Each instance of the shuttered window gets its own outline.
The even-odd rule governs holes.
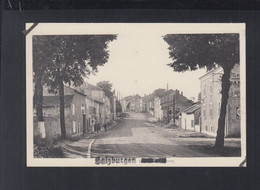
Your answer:
[[[76,122],[74,120],[72,123],[73,133],[76,133]]]

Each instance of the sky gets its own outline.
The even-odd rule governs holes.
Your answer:
[[[138,94],[142,96],[152,93],[155,89],[162,88],[166,89],[168,83],[169,89],[177,89],[183,92],[185,96],[189,98],[193,97],[197,98],[200,88],[200,84],[199,77],[206,73],[204,68],[193,72],[189,71],[183,72],[182,73],[174,72],[172,68],[168,64],[172,61],[169,57],[168,44],[164,41],[162,36],[166,34],[156,32],[146,35],[147,31],[143,31],[137,31],[118,34],[117,40],[110,42],[108,50],[110,55],[109,60],[103,67],[99,67],[99,70],[96,76],[90,76],[86,81],[93,84],[104,80],[109,81],[113,84],[113,88],[117,91],[119,91],[122,97],[135,94]]]
[[[117,39],[110,43],[108,48],[110,56],[108,61],[104,66],[100,67],[97,75],[92,75],[85,79],[88,83],[95,84],[101,81],[109,81],[113,84],[113,88],[123,97],[130,95],[138,94],[142,96],[152,93],[155,89],[162,88],[166,88],[168,83],[169,89],[177,89],[182,92],[188,98],[194,97],[197,98],[200,91],[200,83],[199,78],[206,73],[205,69],[200,69],[196,71],[188,71],[181,73],[174,72],[172,68],[166,65],[172,61],[169,58],[168,44],[163,40],[163,36],[167,34],[224,33],[245,32],[244,25],[240,23],[40,23],[26,36],[26,48],[27,74],[28,78],[32,77],[31,71],[32,69],[32,35],[74,35],[117,34]],[[33,23],[26,23],[27,30]]]

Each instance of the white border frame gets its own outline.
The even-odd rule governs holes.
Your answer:
[[[238,167],[246,159],[246,54],[245,23],[39,23],[26,37],[26,117],[27,121],[26,125],[27,163],[27,167],[107,167]],[[154,163],[141,163],[141,159],[136,159],[136,164],[123,164],[125,163],[106,165],[95,165],[95,159],[81,158],[72,159],[66,158],[34,158],[33,155],[33,85],[32,52],[32,35],[66,35],[109,34],[117,34],[125,27],[130,27],[137,30],[141,27],[150,27],[155,30],[167,30],[167,33],[185,34],[220,33],[240,33],[240,77],[241,111],[241,157],[192,157],[188,158],[178,157],[168,158],[166,164]],[[26,27],[27,31],[31,27],[33,23],[26,23]]]

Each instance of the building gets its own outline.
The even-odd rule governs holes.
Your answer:
[[[201,127],[200,123],[201,115],[201,108],[200,103],[197,103],[183,110],[180,115],[179,120],[179,125],[182,129],[194,131],[201,132]]]
[[[128,96],[122,99],[121,102],[123,109],[124,113],[126,111],[138,112],[141,112],[142,108],[141,109],[142,101],[142,97],[140,95],[136,94],[137,95],[129,96]]]
[[[220,114],[221,98],[221,77],[223,73],[223,69],[220,67],[218,67],[208,72],[200,78],[201,84],[201,118],[202,132],[216,137],[218,125],[218,119]],[[240,77],[240,71],[239,66],[237,63],[232,70],[230,80],[232,84],[231,85],[229,93],[229,98],[227,106],[227,110],[225,132],[225,136],[240,136]]]
[[[117,99],[115,95],[115,91],[114,90],[113,96],[110,97],[110,107],[111,119],[114,120],[116,119],[116,101]]]
[[[111,110],[110,105],[110,99],[106,96],[104,91],[103,90],[103,89],[89,83],[85,82],[82,82],[84,83],[80,86],[79,87],[75,87],[78,91],[82,92],[87,95],[91,97],[91,98],[96,101],[95,106],[97,109],[96,113],[97,121],[98,122],[103,124],[107,122],[111,119],[111,115],[110,110]]]
[[[90,122],[86,121],[88,120],[89,113],[85,113],[84,111],[87,110],[86,104],[86,100],[93,102],[91,98],[82,93],[69,88],[70,87],[65,87],[65,91],[70,93],[64,95],[64,106],[66,133],[67,136],[75,136],[80,135],[87,132],[90,127]],[[61,135],[60,118],[60,103],[59,96],[53,94],[47,93],[43,98],[43,110],[44,122],[45,130],[44,130],[46,138],[53,138],[57,137]],[[39,130],[37,129],[37,125],[35,122],[34,134],[36,137],[39,133]]]
[[[66,134],[69,136],[73,136],[83,134],[89,132],[94,132],[94,123],[102,123],[108,122],[111,118],[110,109],[110,99],[106,97],[103,90],[90,84],[85,83],[80,87],[74,87],[64,86],[65,114],[65,118]],[[48,92],[48,87],[44,86],[43,91],[44,98],[43,99],[43,109],[45,129],[46,137],[55,137],[61,134],[60,129],[59,104],[59,96],[53,93]],[[33,134],[38,135],[40,131],[37,128],[37,121],[36,116],[34,119],[35,133]]]
[[[154,116],[158,121],[162,121],[163,117],[163,111],[161,105],[161,101],[160,97],[155,97],[154,100]]]
[[[185,97],[182,92],[180,94],[179,90],[175,90],[169,89],[171,90],[168,90],[160,97],[161,101],[161,108],[163,112],[163,122],[165,123],[169,123],[172,118],[175,124],[176,124],[175,120],[178,120],[178,116],[181,111],[189,107],[193,104],[193,101],[190,100]]]
[[[142,102],[141,106],[142,104],[141,108],[141,112],[144,112],[152,114],[154,109],[154,105],[153,100],[154,102],[154,95],[152,94],[148,94],[150,95],[146,95],[142,98],[141,102]]]

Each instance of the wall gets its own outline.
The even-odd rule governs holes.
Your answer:
[[[70,105],[65,107],[64,111],[65,113],[65,120],[66,132],[67,136],[71,136],[80,135],[83,133],[83,114],[81,109],[82,103],[85,107],[86,103],[86,97],[78,93],[73,96],[73,99]],[[57,105],[58,106],[45,107],[43,108],[43,112],[45,124],[45,129],[47,138],[54,138],[61,134],[60,129],[60,119],[59,106]],[[34,134],[37,135],[38,133],[37,124],[37,120],[33,122],[35,123],[34,128],[35,129]],[[74,106],[74,114],[72,114],[73,104]],[[75,129],[73,132],[73,120],[75,125],[74,129]]]
[[[187,114],[183,112],[181,118],[182,121],[181,122],[182,126],[181,127],[182,129],[195,131],[195,119],[194,114]],[[191,121],[193,121],[193,128],[191,125]],[[186,121],[186,127],[185,124],[185,119]]]
[[[60,119],[58,106],[54,108],[45,108],[43,109],[44,115],[44,120],[45,128],[46,138],[56,138],[61,135]],[[65,120],[66,132],[69,137],[72,133],[71,132],[71,127],[70,114],[69,116],[70,111],[70,107],[65,107]],[[38,136],[39,135],[39,131],[37,125],[37,118],[35,115],[34,120],[34,136]],[[55,110],[57,111],[54,111]]]
[[[82,95],[78,94],[75,94],[73,100],[71,104],[70,117],[70,125],[71,130],[70,130],[72,135],[78,135],[83,134],[83,114],[81,109],[82,105],[84,108],[86,105],[86,97]],[[72,114],[72,104],[74,104],[74,108],[75,112],[76,113]],[[75,122],[76,130],[73,131],[73,121]],[[75,130],[75,127],[74,128]]]
[[[221,100],[221,77],[224,71],[220,68],[218,68],[205,75],[201,78],[201,116],[202,132],[214,136],[216,136],[218,125],[218,120],[220,112]],[[230,88],[228,105],[227,106],[226,124],[226,128],[225,132],[226,136],[240,136],[240,119],[236,115],[236,110],[240,105],[240,97],[234,97],[240,92],[239,65],[236,65],[232,71],[230,80],[237,84],[232,84]]]

